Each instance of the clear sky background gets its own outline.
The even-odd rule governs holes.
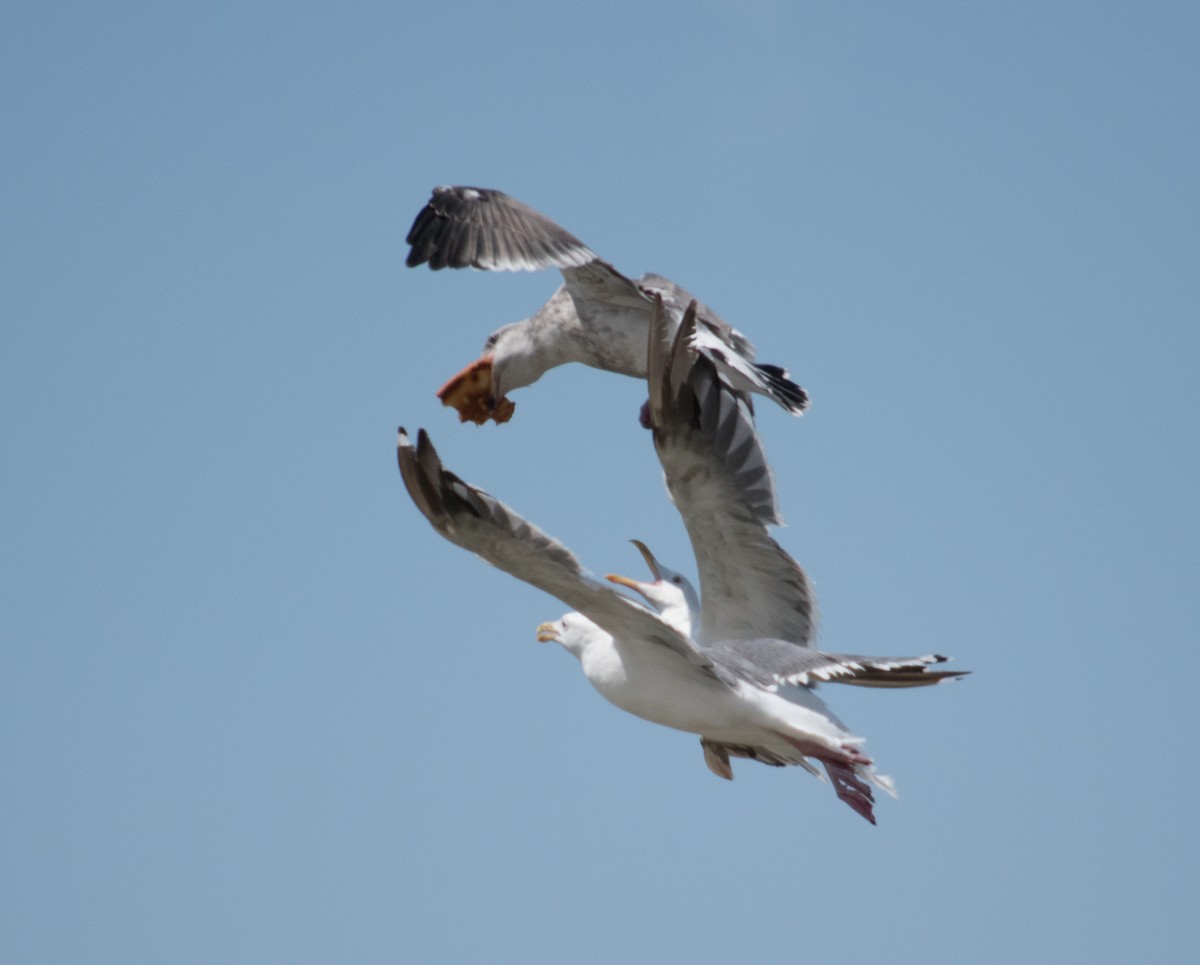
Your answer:
[[[1196,795],[1200,356],[1200,7],[1193,3],[466,3],[7,4],[0,18],[0,961],[17,963],[312,962],[1192,962],[1200,940]],[[532,313],[559,277],[404,269],[404,234],[433,185],[497,186],[539,208],[625,272],[659,271],[695,291],[811,392],[804,418],[758,407],[788,526],[778,536],[816,581],[825,647],[883,653],[947,652],[974,675],[958,685],[898,694],[829,687],[824,693],[900,787],[872,829],[806,773],[738,762],[732,785],[706,771],[697,739],[624,716],[591,690],[571,656],[534,641],[535,626],[566,608],[439,539],[407,499],[394,464],[395,426],[429,428],[448,465],[565,541],[594,572],[643,573],[631,536],[687,571],[691,553],[636,413],[646,391],[637,382],[572,366],[514,394],[516,417],[504,427],[461,425],[432,395],[498,325]]]

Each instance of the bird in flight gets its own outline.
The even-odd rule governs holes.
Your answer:
[[[646,345],[654,295],[661,297],[667,319],[676,327],[694,296],[661,275],[646,274],[635,281],[616,270],[566,230],[523,203],[498,190],[464,186],[440,186],[417,215],[407,236],[409,268],[426,264],[432,269],[468,267],[491,271],[560,269],[564,282],[534,315],[495,330],[487,339],[481,356],[447,381],[437,394],[444,404],[457,408],[461,421],[502,423],[511,418],[515,406],[506,393],[533,383],[553,367],[574,362],[639,378],[646,377]],[[728,385],[739,391],[765,395],[793,414],[801,415],[808,403],[807,393],[779,366],[756,363],[754,347],[744,336],[707,307],[697,301],[697,320],[692,336],[692,349],[707,355]]]
[[[557,597],[574,611],[538,626],[538,640],[557,642],[578,658],[589,683],[612,704],[646,720],[699,735],[706,765],[719,777],[732,779],[731,758],[748,758],[775,766],[796,765],[818,775],[822,766],[840,800],[874,824],[874,787],[894,794],[892,780],[877,773],[859,738],[838,719],[814,688],[822,681],[877,687],[913,687],[940,683],[962,676],[960,672],[932,669],[947,659],[937,653],[914,657],[869,657],[815,649],[815,602],[806,574],[766,531],[778,518],[771,475],[746,396],[727,385],[711,358],[690,348],[698,308],[691,304],[678,322],[671,320],[660,295],[653,300],[647,351],[650,421],[667,488],[686,525],[696,558],[700,593],[681,575],[663,566],[640,544],[654,579],[645,581],[610,575],[608,582],[636,590],[649,605],[645,606],[589,575],[568,549],[493,497],[446,470],[424,429],[414,445],[402,428],[397,453],[403,482],[415,504],[441,535],[514,576]]]

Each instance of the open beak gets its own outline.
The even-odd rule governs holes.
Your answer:
[[[536,638],[538,642],[559,642],[560,638],[560,633],[557,624],[553,622],[544,622],[537,627],[537,634]]]
[[[634,539],[631,541],[639,551],[648,565],[654,578],[652,582],[659,582],[662,578],[657,562],[645,544],[638,540]],[[643,596],[646,596],[642,589],[642,584],[635,580],[624,576],[609,573],[605,578],[611,582],[631,589]]]
[[[610,582],[629,588],[641,596],[653,607],[655,606],[654,601],[649,597],[644,589],[645,585],[633,579],[615,574],[610,574],[605,577]]]
[[[657,561],[644,543],[636,539],[630,540],[640,552],[650,569],[655,581],[660,581],[662,577]]]
[[[624,576],[613,574],[609,574],[604,578],[611,582],[634,590],[640,593],[639,584],[634,580]]]
[[[508,421],[512,416],[516,404],[504,397],[492,403],[493,376],[491,355],[485,355],[470,364],[450,379],[438,390],[437,395],[444,405],[450,406],[458,410],[460,422],[470,421],[481,426],[490,418],[498,424]]]

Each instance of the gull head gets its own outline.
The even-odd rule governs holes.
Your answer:
[[[606,577],[609,581],[629,588],[643,596],[654,610],[670,625],[684,633],[690,635],[699,622],[700,606],[699,596],[693,585],[685,576],[661,564],[640,540],[631,540],[646,561],[653,577],[652,581],[640,581],[611,573]]]
[[[589,619],[579,613],[573,612],[565,615],[560,620],[544,622],[537,627],[536,638],[538,642],[555,642],[578,658],[582,658],[584,651],[593,643],[610,640],[609,635]]]
[[[527,320],[503,326],[488,337],[484,347],[484,357],[491,359],[489,395],[497,406],[508,401],[505,397],[506,393],[532,384],[538,380],[552,364],[546,355],[547,343],[544,335]]]

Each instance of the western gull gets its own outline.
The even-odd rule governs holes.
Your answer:
[[[457,408],[462,422],[508,421],[515,407],[505,393],[536,382],[547,370],[572,361],[642,379],[646,373],[646,347],[652,295],[661,295],[670,318],[677,322],[694,297],[672,281],[656,274],[646,274],[635,282],[604,261],[571,234],[530,207],[498,190],[464,186],[439,186],[416,217],[405,241],[411,246],[405,263],[410,267],[428,264],[431,269],[470,267],[498,271],[560,269],[564,281],[542,308],[529,318],[504,326],[490,335],[479,358],[449,380],[437,393],[444,403]],[[756,363],[752,344],[708,307],[700,305],[693,347],[709,356],[726,382],[737,390],[767,395],[791,413],[801,414],[807,405],[807,394],[778,366]]]
[[[811,646],[813,615],[811,592],[802,571],[768,536],[769,547],[728,545],[730,569],[741,570],[745,582],[767,584],[740,599],[741,583],[724,569],[698,561],[704,597],[697,614],[695,589],[680,575],[662,566],[639,544],[655,578],[647,582],[611,575],[608,580],[638,590],[651,605],[644,607],[589,575],[568,549],[491,496],[445,469],[425,430],[420,430],[415,447],[401,428],[398,447],[399,469],[412,500],[441,535],[512,575],[557,597],[576,611],[538,627],[538,640],[557,642],[579,659],[588,681],[611,703],[646,720],[699,735],[706,764],[718,777],[733,779],[730,757],[745,757],[776,766],[797,765],[817,774],[812,759],[824,765],[839,798],[874,824],[872,785],[894,794],[891,780],[877,773],[857,738],[814,692],[819,681],[902,687],[936,684],[962,674],[928,669],[947,658],[934,654],[917,657],[874,657],[820,652]],[[775,518],[773,490],[762,479],[768,472],[747,401],[724,385],[710,360],[687,351],[685,343],[696,312],[690,308],[668,352],[650,347],[653,430],[668,486],[696,544],[707,543],[706,530],[694,530],[702,515],[709,514],[717,542],[757,529],[761,542],[765,520]],[[657,301],[654,330],[661,335],[670,327]],[[708,478],[694,486],[676,475],[680,472]]]

